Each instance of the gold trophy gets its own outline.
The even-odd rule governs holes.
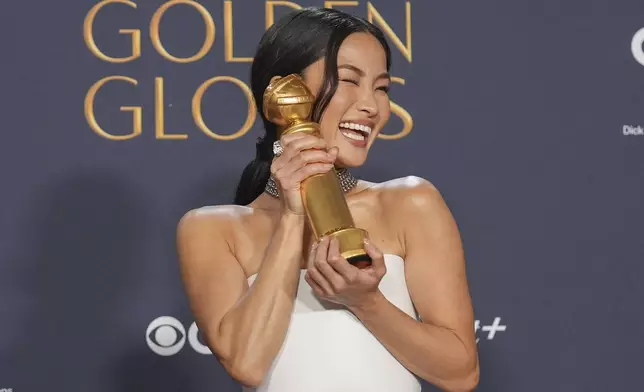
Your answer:
[[[348,262],[359,268],[364,268],[371,265],[371,259],[365,250],[363,240],[366,235],[366,231],[356,227],[334,168],[325,174],[312,175],[301,183],[301,191],[303,202],[311,229],[317,241],[324,236],[329,236],[337,238],[339,243],[340,253]],[[285,77],[274,77],[266,89],[263,98],[263,112],[266,118],[277,125],[278,140],[281,136],[298,132],[303,132],[320,136],[320,126],[309,119],[314,101],[314,97],[300,76],[296,74],[292,74]]]

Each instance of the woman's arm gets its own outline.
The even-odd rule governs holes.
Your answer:
[[[259,385],[282,345],[290,319],[299,278],[305,220],[303,216],[286,214],[281,217],[269,245],[253,286],[249,289],[245,273],[229,247],[232,242],[229,238],[228,206],[206,212],[193,211],[185,215],[178,224],[177,241],[182,277],[192,311],[208,345],[232,377],[246,385]]]
[[[447,391],[471,391],[478,383],[479,369],[472,308],[465,271],[465,264],[459,231],[449,210],[437,189],[424,180],[420,180],[411,188],[406,189],[397,200],[397,218],[404,229],[406,278],[411,297],[422,321],[414,320],[392,304],[378,291],[370,300],[350,309],[399,361],[420,377]]]

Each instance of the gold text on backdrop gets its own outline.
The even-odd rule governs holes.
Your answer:
[[[215,42],[216,36],[216,24],[207,7],[194,0],[171,0],[164,3],[150,16],[149,35],[153,47],[158,54],[170,62],[185,64],[199,61],[209,54]],[[245,82],[233,76],[218,76],[210,78],[197,87],[192,99],[192,117],[196,126],[202,133],[210,138],[220,140],[233,140],[244,136],[252,127],[256,119],[256,114],[251,90]],[[239,130],[226,134],[217,133],[207,126],[202,114],[201,105],[205,93],[213,85],[220,82],[231,83],[240,88],[249,110]],[[182,57],[172,54],[166,49],[161,40],[161,27],[163,15],[176,5],[190,6],[199,14],[205,25],[205,36],[199,50],[190,56]],[[140,136],[143,132],[143,106],[121,106],[119,110],[132,112],[132,129],[125,132],[111,133],[100,127],[94,109],[96,96],[105,85],[112,82],[124,82],[139,88],[139,80],[123,75],[112,75],[103,77],[91,86],[85,98],[84,107],[85,116],[90,127],[96,134],[109,140],[120,141],[127,140]],[[96,19],[103,8],[112,4],[121,4],[137,10],[137,4],[130,0],[103,0],[94,5],[85,17],[83,32],[85,43],[92,54],[103,61],[110,63],[126,63],[134,61],[142,57],[141,30],[130,28],[119,29],[118,33],[130,36],[131,49],[129,55],[122,57],[109,56],[100,49],[94,38],[94,27]],[[405,42],[399,38],[382,15],[371,2],[366,2],[366,15],[369,20],[380,27],[393,45],[410,64],[412,60],[411,9],[411,1],[405,1]],[[155,138],[161,140],[188,140],[188,133],[166,133],[165,126],[164,79],[156,76],[154,86],[154,98]],[[228,0],[223,2],[224,46],[224,60],[230,63],[252,63],[252,57],[237,57],[234,50],[233,9],[233,2]],[[391,101],[392,113],[400,118],[403,125],[402,130],[394,134],[378,134],[380,138],[389,140],[402,138],[408,135],[413,127],[412,115],[401,106]],[[294,1],[264,1],[265,28],[274,24],[276,7],[285,7],[294,9],[303,8]],[[322,3],[326,8],[348,7],[359,7],[360,1],[326,1]],[[392,82],[405,85],[405,79],[393,76]]]

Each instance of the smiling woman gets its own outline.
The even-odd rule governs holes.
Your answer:
[[[302,9],[282,18],[265,33],[258,47],[252,69],[252,88],[266,134],[257,144],[257,156],[244,170],[233,205],[205,207],[188,212],[179,223],[177,238],[183,278],[193,313],[209,347],[232,376],[251,390],[272,392],[329,391],[411,392],[420,390],[419,377],[447,391],[468,391],[477,386],[479,371],[471,305],[459,230],[439,191],[427,180],[411,176],[376,184],[354,178],[350,169],[363,165],[374,141],[390,117],[389,85],[390,50],[381,30],[364,20],[332,9]],[[300,190],[303,180],[336,169],[355,225],[370,233],[363,246],[373,262],[368,268],[357,268],[340,255],[338,242],[327,237],[315,239],[310,230]],[[315,96],[312,119],[320,124],[320,135],[293,133],[278,138],[276,126],[263,116],[263,94],[272,79],[298,73]]]

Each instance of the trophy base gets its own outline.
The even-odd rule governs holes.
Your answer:
[[[369,267],[372,263],[372,260],[364,248],[364,239],[366,236],[366,231],[358,228],[345,228],[329,234],[329,235],[338,239],[341,256],[347,260],[351,264],[361,269]]]
[[[363,255],[359,255],[351,257],[350,257],[346,260],[351,264],[360,269],[363,269],[371,266],[372,265],[372,261],[371,257],[367,254],[366,253]]]

